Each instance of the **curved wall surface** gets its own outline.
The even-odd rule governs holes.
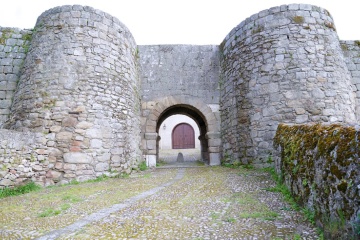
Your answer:
[[[64,180],[76,178],[80,180],[91,178],[98,176],[109,171],[130,171],[136,160],[140,158],[140,119],[140,106],[137,46],[129,30],[115,18],[101,11],[88,7],[74,5],[58,7],[48,10],[40,16],[34,29],[31,45],[25,61],[24,68],[14,100],[8,128],[17,130],[41,132],[45,135],[49,154],[48,169],[54,169],[61,174]]]
[[[328,11],[315,6],[299,4],[292,4],[272,8],[251,16],[231,31],[220,46],[222,54],[221,63],[221,116],[223,150],[225,158],[230,155],[235,159],[240,159],[244,163],[252,162],[258,164],[268,162],[272,147],[272,140],[279,123],[333,122],[355,122],[355,102],[351,82],[351,78],[345,63],[333,20]]]

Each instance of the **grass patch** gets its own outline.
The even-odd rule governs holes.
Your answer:
[[[64,195],[66,196],[62,197],[62,200],[67,201],[71,201],[69,202],[74,203],[82,201],[83,200],[79,197],[71,195]]]
[[[139,166],[140,171],[144,171],[148,169],[148,168],[145,161],[144,161],[140,163]]]
[[[94,179],[91,179],[84,182],[91,182],[89,183],[94,182],[99,182],[109,179],[109,177],[105,175],[102,175]]]
[[[266,191],[274,192],[278,192],[282,193],[283,196],[285,201],[289,203],[294,210],[299,211],[300,209],[299,205],[297,204],[292,195],[290,191],[287,186],[283,183],[281,176],[280,176],[276,173],[274,168],[265,168],[264,171],[268,172],[276,182],[276,186],[272,188],[265,188]]]
[[[40,217],[49,217],[59,215],[61,212],[61,210],[57,209],[49,208],[47,209],[46,209],[37,216]]]
[[[212,220],[216,220],[220,218],[220,214],[216,212],[212,212],[210,215],[212,219]]]
[[[8,188],[0,189],[0,198],[4,198],[4,197],[21,195],[27,193],[39,190],[41,187],[33,182],[30,182],[25,185],[21,186],[17,186],[13,188]]]
[[[166,165],[166,161],[165,163],[164,159],[159,159],[156,163],[156,167],[158,167]]]
[[[61,205],[60,209],[63,211],[65,211],[69,209],[71,207],[70,204],[66,203],[66,204]]]

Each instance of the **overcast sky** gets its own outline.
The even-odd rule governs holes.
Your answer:
[[[129,28],[138,44],[220,44],[227,34],[237,25],[251,15],[268,8],[285,4],[295,3],[295,1],[281,0],[162,0],[7,0],[6,3],[2,2],[0,10],[0,26],[4,27],[33,28],[36,22],[37,17],[43,12],[55,6],[79,4],[90,6],[108,13],[116,17]],[[319,6],[328,10],[332,15],[334,19],[338,34],[341,40],[360,40],[360,35],[359,20],[360,12],[359,8],[360,4],[359,0],[302,0],[301,3],[306,3]]]

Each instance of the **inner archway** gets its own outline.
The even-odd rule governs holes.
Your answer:
[[[142,120],[143,124],[142,127],[143,135],[142,148],[146,163],[151,167],[156,166],[156,164],[159,159],[160,142],[161,138],[159,134],[161,125],[168,117],[179,114],[187,116],[195,121],[199,131],[200,150],[201,148],[200,160],[201,160],[210,165],[220,165],[220,152],[221,148],[220,125],[218,108],[216,107],[204,104],[200,99],[189,98],[184,96],[178,96],[176,97],[165,97],[156,101],[146,102],[142,104],[143,117]]]

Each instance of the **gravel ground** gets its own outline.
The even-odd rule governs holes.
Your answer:
[[[41,191],[20,196],[0,199],[0,239],[33,239],[41,236],[52,230],[63,228],[82,219],[86,216],[102,209],[108,209],[115,204],[125,202],[130,199],[134,199],[142,193],[154,189],[159,190],[144,198],[128,202],[127,206],[72,232],[63,235],[58,239],[202,239],[301,239],[318,239],[315,228],[308,223],[300,213],[291,210],[287,203],[283,201],[280,194],[263,190],[275,184],[267,173],[256,170],[235,169],[216,167],[181,168],[184,173],[182,178],[173,180],[180,169],[159,169],[146,171],[125,179],[111,179],[96,183],[88,183],[43,189]],[[62,210],[57,215],[40,217],[44,210],[50,208]],[[160,190],[157,186],[163,186]]]

